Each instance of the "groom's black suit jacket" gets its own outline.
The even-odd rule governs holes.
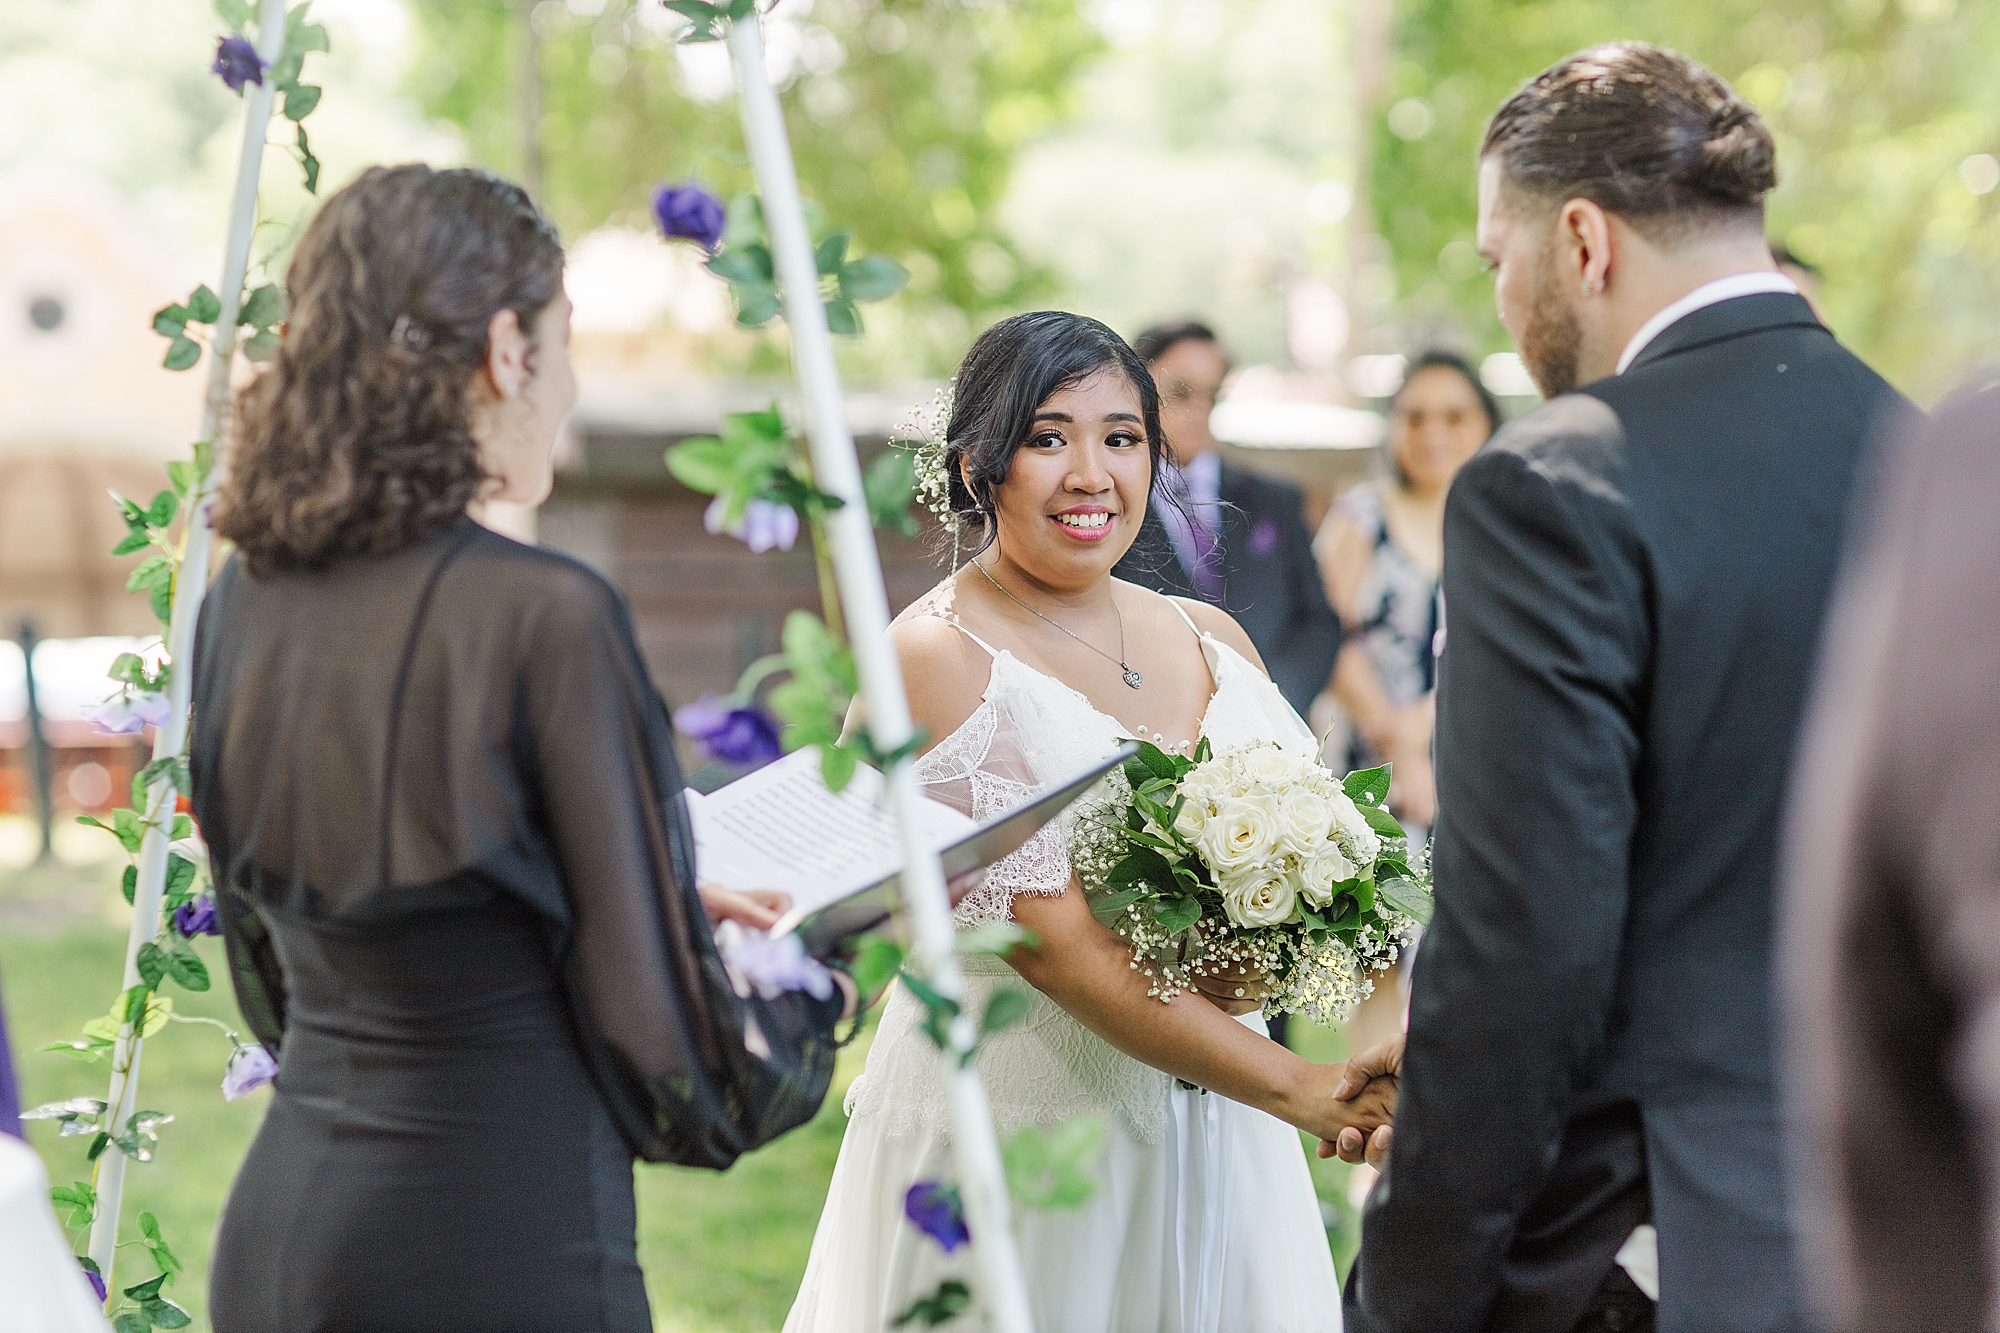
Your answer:
[[[1394,1144],[1385,1178],[1370,1200],[1348,1300],[1350,1333],[1565,1333],[1577,1320],[1635,1223],[1658,1226],[1662,1333],[1777,1332],[1801,1327],[1774,1094],[1768,993],[1777,815],[1858,460],[1871,433],[1914,409],[1822,328],[1802,298],[1764,293],[1707,306],[1670,325],[1623,374],[1558,398],[1505,427],[1461,472],[1448,496],[1437,746],[1441,804],[1434,845],[1436,915],[1418,955]]]

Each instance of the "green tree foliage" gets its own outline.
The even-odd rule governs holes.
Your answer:
[[[1069,0],[781,0],[767,20],[767,43],[783,84],[785,107],[804,192],[855,233],[857,248],[887,251],[912,271],[909,300],[973,314],[1015,306],[1047,288],[1047,274],[1022,258],[995,215],[1019,146],[1071,115],[1070,78],[1102,40]],[[648,189],[655,181],[699,174],[724,197],[751,186],[724,49],[718,44],[676,49],[671,43],[685,23],[654,0],[547,0],[532,11],[541,47],[543,199],[569,236],[618,218],[643,226]],[[512,0],[416,0],[423,54],[417,65],[417,93],[429,111],[462,126],[475,158],[509,172],[522,168],[521,97],[526,18]],[[934,353],[949,361],[962,347],[963,320],[953,319]]]
[[[1492,312],[1491,287],[1470,250],[1475,218],[1473,158],[1488,116],[1517,84],[1570,51],[1607,40],[1642,38],[1687,51],[1732,80],[1766,114],[1778,138],[1781,184],[1770,200],[1771,233],[1824,271],[1823,309],[1837,334],[1905,388],[1928,399],[1951,385],[1995,348],[1990,313],[2000,295],[2000,199],[1976,154],[2000,154],[2000,82],[1991,72],[2000,41],[2000,6],[1967,0],[1459,0],[1398,0],[1393,67],[1376,121],[1370,190],[1404,316],[1411,325],[1445,319],[1473,327],[1490,351],[1507,346]]]

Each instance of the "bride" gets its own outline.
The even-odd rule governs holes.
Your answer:
[[[1052,826],[1004,862],[956,910],[960,927],[1012,919],[1034,937],[1004,959],[966,958],[966,1010],[975,1014],[1017,975],[1034,989],[1029,1018],[984,1043],[978,1058],[1000,1134],[1095,1115],[1109,1128],[1095,1196],[1072,1210],[1015,1209],[1036,1327],[1044,1333],[1333,1333],[1341,1327],[1339,1288],[1297,1128],[1327,1139],[1384,1120],[1380,1083],[1359,1101],[1335,1101],[1342,1066],[1311,1064],[1267,1039],[1250,980],[1214,980],[1163,1005],[1132,965],[1126,941],[1095,920],[1069,864],[1061,828]],[[934,742],[917,767],[929,793],[982,818],[1110,753],[1128,736],[1187,753],[1202,734],[1220,749],[1260,739],[1316,755],[1315,739],[1270,683],[1247,636],[1225,612],[1114,580],[1109,572],[1137,536],[1165,450],[1154,382],[1126,344],[1104,324],[1069,313],[1041,312],[1006,319],[977,339],[958,373],[943,459],[951,517],[981,550],[900,616],[892,630],[918,725]],[[953,1178],[950,1127],[936,1049],[921,1030],[922,1006],[900,985],[891,993],[863,1073],[847,1096],[850,1120],[787,1333],[877,1333],[947,1277],[978,1284],[966,1249],[949,1254],[903,1219],[904,1195],[916,1181]]]

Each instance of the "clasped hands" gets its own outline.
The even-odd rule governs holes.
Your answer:
[[[1321,1158],[1337,1156],[1344,1162],[1381,1167],[1389,1152],[1405,1038],[1400,1033],[1347,1062],[1332,1099],[1343,1104],[1335,1118],[1347,1120],[1330,1139],[1323,1137],[1317,1151]]]

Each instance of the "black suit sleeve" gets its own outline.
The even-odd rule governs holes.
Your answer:
[[[1300,494],[1290,487],[1269,487],[1267,513],[1281,524],[1281,549],[1289,590],[1290,622],[1268,648],[1258,645],[1269,675],[1284,696],[1303,717],[1329,680],[1342,642],[1342,624],[1328,599],[1312,548],[1312,534],[1305,525]]]
[[[1466,466],[1449,495],[1445,547],[1447,642],[1441,668],[1438,732],[1440,814],[1434,847],[1437,913],[1418,957],[1395,1141],[1388,1172],[1368,1206],[1348,1327],[1356,1332],[1448,1333],[1480,1328],[1500,1289],[1503,1265],[1518,1224],[1550,1176],[1578,1084],[1607,1030],[1627,909],[1629,850],[1634,831],[1638,701],[1649,651],[1641,557],[1615,486],[1556,451],[1537,461],[1490,449]]]

